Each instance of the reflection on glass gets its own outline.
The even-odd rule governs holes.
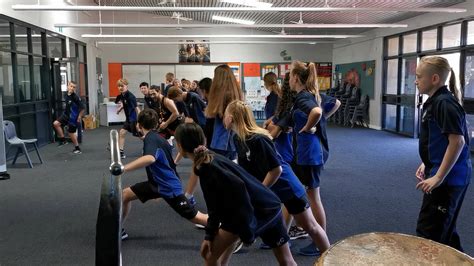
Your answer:
[[[28,61],[28,56],[18,54],[17,56],[18,68],[17,67],[18,73],[18,81],[19,91],[20,95],[19,96],[20,102],[32,101],[31,85],[30,76],[30,69]]]
[[[19,51],[28,52],[27,37],[27,30],[26,28],[21,26],[15,25],[15,32],[16,50]]]
[[[40,31],[32,29],[31,32],[32,39],[32,43],[33,53],[35,54],[42,55],[42,48],[41,33]]]
[[[79,61],[81,62],[85,62],[85,47],[81,45],[79,45]]]
[[[76,43],[75,43],[71,41],[69,43],[70,57],[74,57],[78,56],[76,54]]]
[[[431,50],[435,50],[437,47],[437,29],[432,29],[434,30],[423,31],[422,34],[422,50],[424,51]]]
[[[455,74],[456,81],[456,85],[459,90],[460,88],[460,53],[451,53],[453,54],[448,54],[438,55],[445,58],[448,60],[448,61]],[[449,83],[450,76],[449,75],[446,81],[446,85],[450,84]]]
[[[411,58],[403,58],[402,71],[401,90],[401,94],[415,94],[416,92],[416,88],[415,83],[416,75],[417,59],[418,58],[415,57]]]
[[[415,33],[407,35],[405,35],[403,37],[403,54],[416,52],[417,46],[417,34]]]
[[[466,56],[465,73],[465,87],[464,96],[470,98],[474,98],[474,56],[472,55],[470,56]]]
[[[58,58],[62,57],[63,54],[62,49],[62,40],[59,38],[54,37],[50,35],[47,35],[47,39],[49,48],[49,57],[54,58]]]
[[[443,35],[442,46],[443,48],[450,47],[460,46],[461,28],[461,24],[456,24],[449,26],[443,27]]]
[[[0,19],[0,48],[6,49],[10,49],[10,29],[9,22],[4,20]]]
[[[15,103],[14,95],[13,82],[13,76],[11,58],[11,54],[8,52],[4,52],[0,51],[0,90],[3,95],[3,105]]]
[[[394,105],[385,104],[386,111],[385,114],[385,129],[396,131],[396,123],[397,111],[397,107],[398,106]]]
[[[394,55],[398,55],[399,45],[399,38],[397,37],[393,38],[388,39],[388,56]]]
[[[469,136],[471,136],[470,146],[470,150],[472,151],[474,147],[474,142],[473,138],[474,134],[474,115],[470,114],[466,114],[466,119],[468,123],[468,128]]]
[[[387,60],[388,65],[387,70],[387,81],[386,94],[397,94],[397,89],[398,69],[398,59]]]
[[[470,45],[474,44],[474,21],[470,21],[468,24],[467,42],[468,45]]]
[[[411,135],[414,134],[414,126],[415,108],[407,106],[401,106],[400,108],[401,113],[400,120],[400,132],[406,133]]]
[[[43,58],[41,57],[34,57],[33,76],[34,74],[34,83],[33,87],[34,97],[37,100],[41,100],[46,99],[46,93],[45,89],[42,88],[42,75],[41,75],[43,68]]]

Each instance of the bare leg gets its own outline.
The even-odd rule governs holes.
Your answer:
[[[138,199],[138,198],[132,190],[131,190],[130,187],[123,189],[122,194],[123,207],[122,208],[122,227],[125,222],[126,218],[127,218],[131,208],[131,202]]]
[[[177,165],[183,157],[180,152],[178,152],[174,160],[174,163]]]
[[[56,121],[53,122],[53,126],[59,138],[64,138],[64,133],[60,122],[56,120]]]
[[[319,187],[317,188],[307,189],[307,193],[310,203],[311,209],[316,220],[321,227],[326,231],[326,217],[325,212],[320,196],[320,188]]]
[[[122,150],[124,149],[125,139],[127,132],[127,130],[126,130],[122,128],[121,130],[120,128],[119,135],[119,149]]]
[[[73,144],[75,145],[73,146],[79,146],[76,133],[69,133],[69,135]]]
[[[199,178],[194,172],[194,171],[192,168],[190,175],[190,176],[185,189],[185,194],[188,195],[193,195]]]
[[[296,265],[298,264],[295,262],[291,253],[290,250],[288,243],[285,243],[285,244],[279,247],[275,248],[272,249],[274,254],[278,261],[279,265],[285,266]]]
[[[197,215],[194,218],[190,219],[191,222],[195,224],[200,224],[204,226],[208,225],[207,224],[208,216],[207,214],[204,214],[198,211]]]
[[[305,211],[294,216],[297,223],[301,225],[304,230],[310,235],[313,241],[322,253],[329,248],[330,244],[326,233],[320,225],[316,221],[310,209],[306,209]]]
[[[211,244],[211,250],[209,255],[205,258],[205,265],[209,266],[226,265],[228,264],[231,254],[232,256],[233,244],[240,238],[234,234],[221,229],[219,229],[218,233],[215,237]]]

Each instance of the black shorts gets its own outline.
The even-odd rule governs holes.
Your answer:
[[[132,133],[133,136],[140,137],[142,135],[137,129],[137,122],[135,121],[131,122],[129,121],[125,121],[123,126],[122,128],[126,130],[131,133]]]
[[[283,203],[286,208],[290,214],[294,215],[299,214],[303,212],[308,208],[310,207],[309,203],[306,197],[306,196],[303,195],[303,196],[299,198],[295,196],[284,202]]]
[[[57,121],[60,122],[61,126],[68,126],[68,132],[71,133],[75,133],[77,129],[77,124],[73,123],[70,122],[70,118],[64,114],[58,118]]]
[[[320,179],[321,171],[323,167],[323,165],[297,165],[296,168],[299,168],[297,172],[300,180],[303,185],[308,189],[318,188],[320,185]]]
[[[197,215],[197,212],[193,206],[189,204],[189,202],[183,193],[173,198],[164,197],[158,192],[158,188],[146,180],[145,182],[138,183],[130,187],[130,188],[142,203],[144,203],[149,200],[153,199],[162,198],[181,216],[189,220],[193,218]]]
[[[289,241],[289,237],[287,233],[287,229],[285,225],[283,223],[283,219],[280,213],[272,222],[272,223],[260,232],[258,232],[259,235],[263,242],[271,248],[274,248],[282,246]]]

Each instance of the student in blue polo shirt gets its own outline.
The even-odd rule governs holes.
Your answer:
[[[264,109],[265,113],[265,117],[266,121],[264,123],[264,128],[269,124],[276,111],[277,105],[279,98],[281,98],[281,91],[280,87],[277,82],[278,79],[276,74],[272,72],[268,72],[270,73],[265,74],[263,79],[265,88],[270,92],[268,96],[266,97],[266,101]]]
[[[133,136],[140,137],[140,133],[138,131],[136,126],[138,113],[140,112],[135,95],[128,90],[128,81],[123,78],[117,81],[117,85],[120,93],[116,98],[115,103],[119,105],[119,107],[117,110],[117,115],[123,110],[125,113],[126,120],[122,128],[119,132],[119,145],[121,158],[127,158],[124,152],[125,138],[128,130]]]
[[[422,163],[415,174],[419,182],[416,187],[424,192],[423,200],[418,219],[416,232],[418,236],[430,239],[445,244],[462,251],[461,241],[456,229],[456,221],[470,181],[472,167],[470,157],[468,132],[465,112],[460,103],[460,93],[457,89],[455,75],[447,60],[438,56],[422,57],[416,71],[416,84],[421,94],[429,95],[428,99],[423,106],[422,124],[419,141],[419,151]],[[449,89],[444,85],[450,73]]]
[[[186,110],[186,114],[187,112],[189,118],[193,120],[189,122],[194,122],[204,128],[206,121],[205,115],[204,114],[204,110],[206,106],[203,100],[199,96],[199,95],[193,92],[188,92],[184,91],[184,92],[180,89],[176,87],[171,87],[168,92],[168,98],[176,102],[180,102],[184,103]]]
[[[141,82],[139,86],[139,88],[141,92],[144,96],[144,108],[149,108],[153,109],[154,107],[154,102],[149,93],[149,84],[146,82]]]
[[[138,115],[138,125],[144,136],[143,145],[143,156],[125,165],[125,173],[145,167],[148,180],[134,185],[123,190],[123,210],[122,214],[124,223],[131,209],[131,202],[138,199],[143,203],[152,199],[162,198],[181,216],[196,224],[206,225],[208,216],[197,211],[194,208],[188,201],[183,193],[181,182],[176,171],[176,166],[173,161],[172,156],[172,148],[165,139],[158,134],[155,130],[158,120],[158,115],[153,109],[146,109]],[[126,239],[128,235],[123,229],[122,234],[122,239]]]
[[[228,265],[229,259],[233,251],[233,247],[239,238],[244,244],[249,245],[253,243],[256,237],[260,236],[263,242],[271,247],[280,265],[296,265],[287,243],[289,239],[281,215],[281,202],[274,193],[241,167],[225,157],[211,151],[205,147],[205,137],[202,128],[194,123],[184,123],[177,128],[175,136],[179,152],[193,161],[194,172],[200,176],[200,183],[209,214],[207,222],[205,238],[201,246],[201,254],[207,265]]]
[[[266,186],[270,188],[280,199],[290,214],[294,216],[297,221],[309,234],[314,242],[323,253],[329,246],[329,240],[324,230],[317,223],[312,213],[305,195],[305,189],[292,170],[289,164],[282,160],[275,147],[267,130],[257,126],[251,109],[246,103],[237,100],[230,103],[227,107],[225,112],[224,121],[226,128],[231,129],[236,133],[236,142],[238,158],[238,164],[255,177]]]

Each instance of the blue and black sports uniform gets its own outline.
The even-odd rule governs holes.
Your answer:
[[[78,123],[77,119],[81,111],[85,109],[85,107],[80,98],[77,94],[73,92],[72,94],[66,94],[65,98],[65,102],[66,104],[64,113],[58,119],[62,126],[68,125],[68,132],[71,133],[75,133],[77,129]]]
[[[117,105],[120,101],[122,103],[123,109],[125,113],[126,120],[123,126],[123,128],[131,133],[135,136],[140,136],[139,132],[138,132],[136,127],[137,119],[137,111],[136,113],[137,102],[136,98],[133,93],[127,90],[125,93],[122,93],[117,96],[115,102]]]
[[[291,114],[288,112],[273,116],[272,122],[281,129],[281,133],[274,140],[275,147],[277,151],[281,156],[284,161],[290,164],[294,161],[293,137],[293,133],[291,127]]]
[[[321,118],[319,122],[316,126],[317,128],[316,133],[318,136],[320,140],[323,152],[323,160],[325,164],[329,156],[329,146],[327,134],[326,130],[327,126],[327,120],[325,116],[325,114],[329,112],[335,107],[337,99],[331,96],[324,94],[320,94],[321,98],[321,102],[322,114]]]
[[[206,124],[204,128],[204,132],[206,137],[207,143],[208,148],[215,152],[220,154],[231,160],[235,159],[237,155],[234,141],[234,137],[235,133],[231,130],[227,130],[224,126],[222,118],[218,117],[214,118],[206,118]]]
[[[432,190],[431,194],[424,194],[422,206],[419,214],[417,226],[417,235],[446,244],[461,251],[462,249],[459,236],[456,230],[456,221],[467,189],[470,182],[472,168],[469,149],[469,136],[465,114],[464,110],[446,86],[442,86],[424,103],[423,108],[422,125],[419,141],[419,154],[425,166],[425,177],[430,178],[436,174],[441,164],[447,149],[449,141],[447,137],[451,134],[460,135],[464,137],[465,143],[460,154],[458,159],[440,186]]]
[[[266,100],[265,107],[264,107],[266,119],[268,119],[274,115],[275,113],[278,101],[279,98],[277,94],[272,91],[266,98]]]
[[[151,199],[162,198],[178,213],[183,217],[189,220],[195,217],[198,212],[189,203],[183,193],[181,181],[176,171],[176,166],[174,163],[172,156],[172,148],[167,141],[163,138],[155,131],[150,131],[145,137],[143,141],[143,155],[150,155],[155,158],[155,162],[152,164],[146,167],[146,170],[148,181],[138,183],[130,187],[141,202],[145,202]]]
[[[307,132],[298,133],[307,124],[308,116],[312,109],[319,106],[313,94],[305,90],[299,92],[296,96],[292,114],[292,117],[294,125],[294,133],[296,137],[296,156],[295,161],[296,165],[299,169],[297,170],[298,176],[303,184],[309,188],[315,188],[319,187],[321,170],[323,166],[324,162],[323,148],[322,147],[321,141],[318,135]]]
[[[186,99],[184,99],[184,103],[186,107],[188,117],[192,118],[194,122],[201,126],[203,129],[206,123],[206,118],[204,114],[204,110],[206,106],[205,102],[203,101],[197,93],[192,92],[188,92],[186,95]]]
[[[253,243],[256,237],[260,236],[263,242],[273,248],[284,245],[289,240],[281,213],[281,203],[277,196],[268,188],[241,167],[230,160],[218,154],[211,152],[213,158],[211,162],[202,164],[193,170],[198,175],[209,215],[206,231],[205,239],[212,241],[220,228],[228,232],[238,235],[243,242],[247,244]]]
[[[279,198],[288,210],[289,214],[298,214],[304,211],[309,205],[305,197],[305,189],[292,170],[288,163],[283,160],[277,152],[271,139],[264,135],[260,134],[253,134],[247,138],[244,142],[237,140],[238,164],[261,182],[263,182],[268,172],[277,167],[282,166],[282,172],[280,176],[274,184],[270,188]]]

